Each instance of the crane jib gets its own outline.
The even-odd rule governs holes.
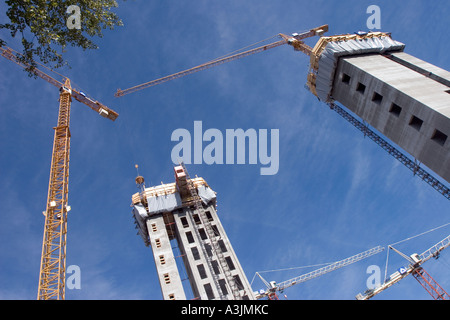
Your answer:
[[[211,61],[192,68],[188,69],[157,79],[151,81],[146,83],[123,90],[119,89],[117,91],[115,94],[116,97],[120,97],[127,94],[163,83],[169,81],[197,72],[240,58],[247,56],[273,48],[288,43],[284,40],[280,40],[273,43],[256,48],[224,58]]]

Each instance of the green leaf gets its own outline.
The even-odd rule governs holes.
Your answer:
[[[98,48],[91,38],[103,37],[102,30],[108,29],[112,30],[117,26],[123,26],[122,22],[112,9],[119,6],[115,0],[52,0],[48,1],[36,0],[5,0],[8,7],[6,14],[11,22],[0,25],[0,29],[9,30],[12,38],[18,36],[22,37],[23,55],[23,61],[35,68],[37,60],[51,68],[58,68],[69,64],[62,55],[66,50],[67,46],[78,47],[84,50]],[[81,29],[69,29],[66,24],[70,14],[65,12],[70,5],[77,5],[80,9],[80,15]],[[0,38],[0,46],[7,45],[7,39]],[[30,76],[34,75],[30,67]]]

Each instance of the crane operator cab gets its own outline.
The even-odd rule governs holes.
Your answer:
[[[415,253],[410,256],[410,257],[412,260],[414,264],[414,266],[415,266],[419,265],[422,260],[419,255],[420,254]]]
[[[60,92],[61,93],[67,93],[72,94],[72,90],[64,86],[62,86],[62,88],[61,86],[59,90]]]

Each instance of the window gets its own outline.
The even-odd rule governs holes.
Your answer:
[[[155,232],[157,231],[157,227],[155,223],[154,223],[152,224],[151,225],[152,231]]]
[[[163,275],[163,276],[165,284],[170,284],[170,277],[168,273],[164,274]]]
[[[418,131],[420,131],[422,125],[424,121],[415,116],[412,116],[410,120],[409,125]]]
[[[223,240],[219,240],[218,242],[222,252],[227,252],[227,249]]]
[[[235,282],[239,289],[244,289],[242,282],[239,276],[237,275],[235,275],[234,278]]]
[[[402,109],[400,106],[394,103],[392,103],[390,108],[389,111],[391,113],[397,117],[399,117]]]
[[[356,91],[362,94],[364,94],[366,87],[365,85],[359,82],[358,83],[358,84],[356,88]]]
[[[197,225],[201,224],[200,218],[199,218],[198,214],[194,214],[193,216],[194,220]]]
[[[199,233],[202,240],[206,240],[208,238],[206,233],[204,229],[199,229]]]
[[[174,294],[170,294],[168,295],[169,299],[170,300],[175,300],[175,295]]]
[[[205,291],[207,295],[207,298],[210,300],[214,299],[214,294],[211,286],[208,282],[208,284],[205,284],[204,287]]]
[[[436,129],[435,129],[433,134],[431,138],[432,140],[437,142],[439,145],[443,146],[445,143],[447,139],[447,135],[440,131]]]
[[[211,211],[205,211],[205,213],[209,221],[213,221],[213,218],[210,212]]]
[[[186,236],[189,243],[194,243],[195,241],[191,232],[186,232]]]
[[[197,268],[201,279],[203,279],[207,278],[207,276],[204,265],[202,264],[198,265],[197,264]]]
[[[213,253],[212,254],[212,249],[210,244],[206,244],[206,242],[204,245],[208,256],[211,257],[212,257]]]
[[[163,265],[167,262],[165,262],[165,258],[164,255],[160,255],[159,258],[161,265]]]
[[[193,255],[194,260],[199,260],[200,258],[199,249],[198,251],[197,247],[193,247],[192,246],[191,251]]]
[[[220,272],[220,271],[218,262],[216,260],[212,260],[214,261],[211,261],[214,272],[216,275],[221,273]]]
[[[381,104],[383,97],[383,96],[376,92],[374,92],[372,97],[372,101],[377,104]]]
[[[235,266],[231,258],[229,256],[225,258],[226,261],[230,270],[234,270],[235,268]]]
[[[228,292],[225,280],[224,279],[220,279],[219,281],[219,285],[221,289],[223,294],[226,295],[228,294]]]
[[[188,222],[186,218],[187,217],[181,217],[180,219],[184,228],[190,227],[189,226]]]
[[[220,236],[220,235],[217,225],[211,225],[213,231],[215,236]]]
[[[350,82],[351,77],[348,75],[348,74],[344,73],[342,75],[342,82],[346,84],[349,84]]]
[[[157,248],[161,248],[161,243],[160,239],[155,239],[155,243]]]

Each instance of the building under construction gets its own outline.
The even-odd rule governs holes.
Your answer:
[[[176,263],[177,258],[174,253],[174,247],[178,248],[195,299],[208,300],[220,299],[233,300],[254,299],[254,295],[248,281],[216,212],[216,195],[203,178],[190,179],[184,165],[174,167],[175,175],[175,182],[147,188],[145,186],[143,177],[139,176],[135,179],[140,191],[132,196],[133,216],[139,233],[146,245],[151,246],[164,300],[185,300],[187,295],[183,286],[182,279]]]

